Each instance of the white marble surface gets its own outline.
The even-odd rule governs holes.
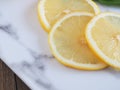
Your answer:
[[[51,54],[49,48],[47,40],[47,33],[44,32],[40,26],[38,21],[37,14],[37,6],[38,0],[0,0],[0,57],[17,75],[33,90],[89,90],[120,90],[120,84],[119,86],[120,80],[120,73],[109,68],[105,70],[97,71],[93,72],[76,70],[68,68],[64,66],[57,62]],[[120,8],[109,8],[105,6],[103,6],[100,8],[104,11],[111,11],[120,12]]]

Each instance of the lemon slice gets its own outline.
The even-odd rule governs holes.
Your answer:
[[[94,17],[88,25],[87,28],[86,32],[86,36],[88,43],[97,56],[98,56],[105,62],[111,66],[115,68],[120,69],[120,16],[119,14],[109,13],[103,13],[101,14],[100,14]]]
[[[93,16],[92,14],[88,13],[81,13],[78,12],[74,13],[68,14],[58,21],[53,27],[50,33],[49,37],[49,41],[53,55],[57,58],[58,61],[67,66],[72,67],[77,69],[90,70],[97,70],[105,68],[107,65],[102,62],[95,56],[93,54],[90,50],[87,44],[85,37],[85,30],[86,24],[90,21]]]
[[[38,13],[39,19],[45,31],[46,30],[48,32],[49,32],[51,27],[53,26],[56,21],[65,15],[74,11],[80,11],[80,12],[82,11],[91,13],[96,14],[98,14],[100,10],[99,9],[95,3],[91,0],[41,0],[38,5]]]

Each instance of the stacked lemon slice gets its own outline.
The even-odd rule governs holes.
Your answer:
[[[100,57],[101,60],[113,67],[117,69],[120,69],[120,15],[113,13],[102,13],[98,15],[93,18],[89,23],[86,30],[86,38],[88,42],[89,45],[94,53],[99,57]]]
[[[90,0],[41,0],[38,5],[39,21],[40,19],[41,24],[46,31],[49,32],[51,31],[51,28],[56,22],[57,21],[65,15],[70,13],[73,12],[79,11],[80,12],[87,12],[95,14],[98,14],[100,11],[96,4]]]
[[[96,4],[91,0],[42,0],[39,2],[38,9],[38,14],[40,22],[44,29],[45,30],[49,33],[49,43],[53,54],[59,62],[67,66],[78,69],[87,70],[99,70],[104,68],[108,66],[109,65],[115,68],[116,68],[120,69],[120,25],[120,15],[112,13],[100,13],[100,11]]]

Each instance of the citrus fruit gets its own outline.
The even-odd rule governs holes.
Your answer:
[[[120,16],[119,14],[111,13],[102,13],[98,15],[93,18],[88,25],[86,31],[86,38],[89,45],[94,53],[105,62],[111,66],[117,69],[120,69]]]
[[[44,29],[45,30],[48,32],[50,31],[52,26],[54,25],[56,21],[65,15],[69,13],[77,11],[82,12],[82,11],[91,13],[96,14],[100,13],[99,12],[99,9],[95,3],[91,0],[40,0],[40,1],[38,5],[38,14],[40,22]]]
[[[49,35],[49,42],[51,49],[51,50],[53,54],[57,59],[58,61],[67,66],[72,67],[77,69],[90,70],[97,70],[105,68],[107,65],[101,61],[95,56],[94,55],[90,50],[87,44],[85,37],[85,30],[86,24],[90,21],[93,16],[94,15],[89,13],[83,12],[78,12],[74,13],[71,13],[66,15],[58,21],[56,23],[51,30],[50,34]]]

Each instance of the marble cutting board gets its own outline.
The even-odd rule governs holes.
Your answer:
[[[47,40],[47,33],[44,32],[39,24],[37,16],[37,6],[38,0],[0,0],[0,57],[17,75],[33,90],[89,90],[120,90],[120,84],[119,86],[120,80],[120,72],[115,71],[109,68],[104,70],[98,71],[90,71],[92,72],[87,71],[83,71],[71,69],[64,66],[57,62],[54,58],[50,52]],[[102,11],[107,11],[120,12],[120,7],[112,7],[102,6],[100,5]]]

